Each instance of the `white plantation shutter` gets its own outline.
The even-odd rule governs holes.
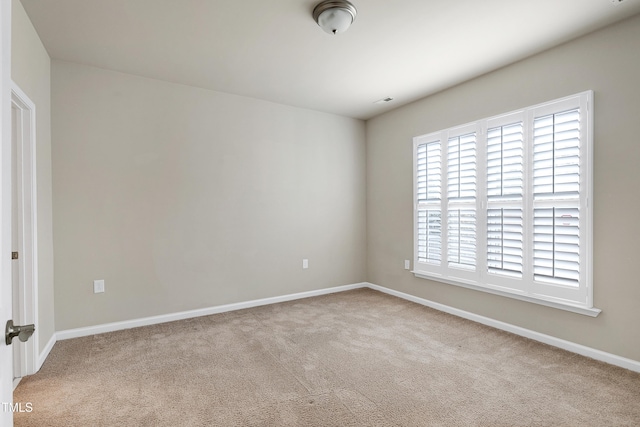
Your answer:
[[[488,273],[512,277],[522,277],[523,269],[524,228],[523,206],[524,184],[524,126],[522,120],[491,127],[487,130],[486,149],[487,153],[486,164],[487,178],[487,221],[486,225],[487,245],[486,249],[487,259],[487,269]],[[519,114],[513,119],[522,119]]]
[[[551,284],[578,287],[580,280],[580,157],[580,108],[576,108],[569,110],[534,118],[533,129],[534,153],[533,157],[534,227],[534,276],[535,280]]]
[[[495,208],[487,210],[487,268],[490,273],[499,274],[516,277],[522,277],[523,269],[523,242],[524,238],[523,227],[523,213],[522,209],[513,209]]]
[[[450,266],[454,266],[465,269],[474,269],[476,265],[476,214],[475,210],[448,209],[448,261]]]
[[[442,245],[441,234],[441,210],[418,210],[418,259],[423,262],[429,261],[434,262],[439,264],[441,260]]]
[[[579,240],[580,236],[579,223],[579,208],[545,208],[534,210],[534,279],[555,284],[579,287],[580,271],[580,263]]]
[[[543,198],[569,198],[578,199],[580,188],[580,112],[578,108],[568,111],[536,118],[534,122],[534,135],[533,139],[534,147],[534,194],[536,199]]]
[[[417,146],[416,157],[416,200],[418,204],[416,221],[417,233],[417,260],[421,262],[431,262],[440,265],[442,253],[441,194],[442,169],[441,146],[440,141],[432,141],[427,143],[422,143]]]
[[[488,130],[487,135],[487,195],[490,200],[512,196],[521,199],[523,195],[523,122],[519,122],[507,125],[495,127]]]
[[[450,201],[473,201],[476,196],[476,136],[474,132],[470,134],[449,138],[447,154],[447,195]]]
[[[466,133],[466,134],[449,137],[447,147],[447,197],[448,201],[447,232],[447,258],[449,266],[465,269],[475,269],[476,265],[477,242],[476,215],[477,169],[476,132]]]
[[[583,93],[457,127],[414,138],[415,206],[414,273],[419,276],[596,316],[599,310],[593,308],[591,263],[592,251],[592,210],[590,205],[592,164],[592,92]]]
[[[441,145],[439,141],[435,141],[427,144],[422,144],[418,146],[418,164],[417,168],[418,190],[418,200],[422,202],[429,201],[439,202],[441,198]]]

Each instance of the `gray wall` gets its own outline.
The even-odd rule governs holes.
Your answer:
[[[288,294],[364,281],[366,277],[365,125],[362,121],[64,62],[52,61],[53,188],[54,198],[56,328],[61,330]],[[93,294],[93,279],[106,279],[106,294]],[[310,269],[302,270],[302,258],[309,258]]]
[[[368,280],[373,283],[543,333],[640,361],[640,349],[636,324],[640,325],[640,284],[637,262],[640,238],[640,191],[640,143],[638,128],[640,113],[640,57],[638,45],[640,38],[640,15],[620,23],[375,118],[367,122],[367,198]],[[599,317],[592,318],[555,309],[417,278],[403,269],[402,260],[413,258],[412,199],[412,137],[583,91],[590,89],[595,90],[594,225],[594,305],[603,310]]]
[[[52,225],[51,119],[50,86],[50,59],[20,2],[12,0],[12,79],[36,106],[36,174],[37,208],[38,304],[38,319],[39,347],[38,351],[42,351],[55,332],[54,315],[54,271]]]

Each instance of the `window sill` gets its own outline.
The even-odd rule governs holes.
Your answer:
[[[600,314],[602,310],[595,308],[590,308],[554,301],[523,295],[516,294],[476,285],[449,280],[436,276],[432,276],[422,273],[411,271],[415,276],[420,278],[458,286],[474,290],[510,298],[537,304],[572,312],[592,317],[596,317]]]

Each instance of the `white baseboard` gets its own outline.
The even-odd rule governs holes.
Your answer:
[[[57,338],[57,333],[54,332],[50,339],[47,343],[45,347],[42,351],[38,357],[37,361],[36,372],[38,372],[41,368],[52,349],[56,342],[57,342],[58,336]]]
[[[57,340],[62,340],[133,328],[221,313],[277,303],[357,289],[362,288],[368,288],[407,300],[444,312],[537,341],[633,371],[640,372],[640,362],[551,336],[462,310],[367,282],[335,287],[274,297],[181,312],[105,324],[59,331],[52,337],[39,357],[38,366],[38,371]]]
[[[444,312],[479,323],[502,330],[537,341],[575,353],[627,369],[636,372],[640,372],[640,362],[565,340],[517,326],[462,310],[415,296],[380,286],[368,282],[366,287],[407,300]]]
[[[306,298],[340,292],[356,289],[368,287],[368,283],[360,283],[292,294],[218,306],[169,314],[98,325],[59,331],[55,334],[58,340],[63,340],[110,332],[186,319],[233,311],[271,304]]]

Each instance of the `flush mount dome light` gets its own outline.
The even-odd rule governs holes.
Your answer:
[[[323,1],[316,6],[313,11],[313,18],[324,31],[330,34],[336,34],[344,32],[348,29],[355,19],[357,11],[354,5],[348,1],[344,0],[337,0],[335,1]]]

